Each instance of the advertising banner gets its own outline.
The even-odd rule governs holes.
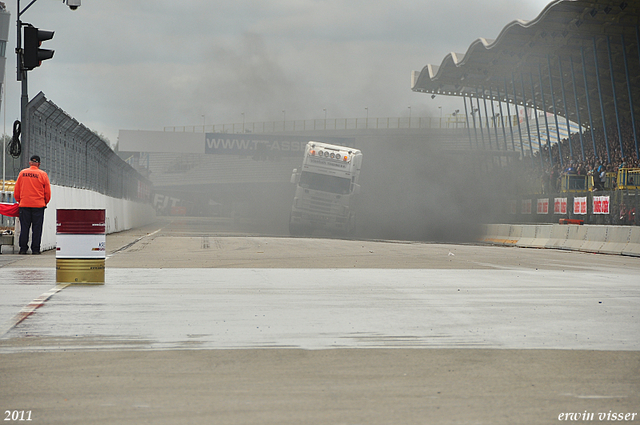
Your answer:
[[[507,203],[507,210],[509,214],[516,215],[517,213],[517,201],[515,200],[509,200]]]
[[[554,201],[554,214],[560,214],[564,215],[567,214],[567,198],[555,198]]]
[[[309,136],[287,136],[268,134],[250,134],[206,133],[205,142],[205,154],[216,154],[266,157],[259,159],[264,159],[274,157],[302,157],[306,145],[310,140]],[[351,147],[355,147],[355,138],[321,137],[313,138],[315,141]]]
[[[609,210],[610,198],[609,196],[593,196],[593,214],[609,214]]]
[[[521,214],[531,214],[531,206],[532,202],[531,199],[526,199],[528,200],[522,200],[521,207]]]
[[[574,214],[582,215],[586,215],[587,213],[587,197],[575,197],[574,200],[574,205],[573,210]]]
[[[537,214],[548,214],[549,204],[549,198],[544,198],[540,199],[537,199]]]

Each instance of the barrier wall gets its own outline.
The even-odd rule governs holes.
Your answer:
[[[57,208],[66,209],[106,209],[106,233],[112,233],[130,229],[151,223],[155,220],[155,211],[150,204],[134,202],[129,200],[114,198],[89,190],[51,185],[52,197],[45,214],[41,246],[42,251],[56,248],[56,212]],[[14,247],[18,251],[19,220],[16,220],[16,229],[14,241]]]
[[[542,224],[535,225],[489,224],[484,227],[484,236],[480,238],[480,242],[497,245],[536,248],[548,248],[610,254],[634,256],[640,257],[640,228],[636,226],[617,226]]]

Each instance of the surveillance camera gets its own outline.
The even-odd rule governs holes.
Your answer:
[[[81,0],[66,0],[66,4],[68,5],[71,10],[76,10],[81,4]]]

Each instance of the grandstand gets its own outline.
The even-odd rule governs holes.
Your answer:
[[[584,218],[588,223],[640,224],[636,211],[640,208],[638,186],[618,185],[616,179],[639,172],[634,169],[640,166],[640,115],[640,3],[636,1],[604,0],[554,0],[536,18],[528,22],[517,20],[506,25],[495,40],[480,38],[474,41],[464,54],[450,53],[437,65],[428,64],[419,72],[412,72],[412,90],[426,94],[462,97],[469,128],[469,142],[472,147],[497,153],[501,150],[519,152],[524,161],[511,164],[513,188],[522,199],[522,208],[518,214],[515,199],[509,201],[513,221],[557,221],[559,217]],[[491,145],[491,129],[481,124],[497,116],[496,110],[509,116],[515,110],[516,120],[510,121],[500,144],[497,132]],[[577,213],[571,206],[574,197],[589,200],[589,210]],[[570,178],[580,183],[582,193],[567,194]],[[568,202],[568,210],[548,212],[544,205],[563,205]],[[612,209],[603,214],[597,207],[604,197]],[[534,216],[525,206],[534,203],[538,202],[538,215]],[[607,171],[606,184],[598,177],[602,169]],[[593,190],[608,190],[594,195]],[[532,110],[535,119],[527,119]]]
[[[473,42],[464,54],[450,53],[437,65],[428,64],[421,71],[412,73],[412,90],[433,95],[462,96],[468,113],[478,110],[481,115],[487,109],[480,104],[497,104],[499,109],[508,111],[534,109],[552,117],[536,123],[528,122],[515,129],[510,144],[499,146],[495,149],[515,149],[530,156],[538,156],[542,163],[563,165],[572,161],[588,161],[589,148],[596,159],[612,163],[623,160],[638,162],[638,113],[640,98],[639,23],[640,3],[615,0],[557,0],[552,2],[532,22],[514,21],[506,26],[495,40],[480,38]],[[571,142],[556,143],[564,138],[557,130],[577,122],[577,128],[583,128]],[[526,140],[534,140],[542,154],[535,155],[532,146],[527,146]],[[543,135],[556,134],[556,139],[531,137],[534,131]],[[475,119],[470,125],[476,128]]]

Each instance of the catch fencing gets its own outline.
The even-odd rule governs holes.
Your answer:
[[[308,120],[290,120],[255,122],[241,122],[222,124],[179,126],[170,126],[164,127],[164,131],[175,132],[253,133],[290,132],[298,131],[341,130],[355,130],[412,129],[445,129],[466,128],[467,121],[464,115],[450,115],[443,117],[419,117],[347,118],[314,119]]]
[[[41,156],[41,169],[47,172],[52,185],[88,190],[114,198],[147,203],[151,202],[152,183],[119,157],[100,137],[70,116],[43,95],[42,91],[30,101],[27,107],[27,134],[22,134],[22,146],[21,161],[9,160],[5,171],[7,182],[3,191],[0,181],[0,203],[14,203],[13,184],[21,168],[26,167],[27,160],[33,154]],[[15,219],[0,215],[0,231],[15,227]]]
[[[74,119],[39,92],[27,105],[28,127],[27,142],[23,144],[22,158],[27,158],[35,154],[41,156],[41,168],[48,173],[51,183],[60,186],[91,190],[114,198],[150,202],[152,183],[119,157],[103,139]]]

